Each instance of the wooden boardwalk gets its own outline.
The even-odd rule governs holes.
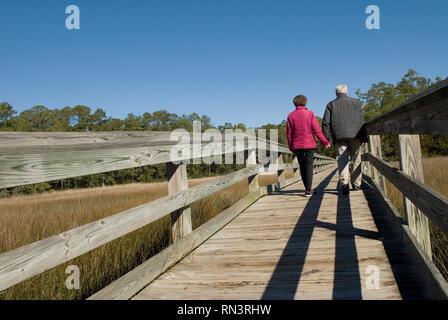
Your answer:
[[[367,183],[363,182],[363,191],[351,192],[349,197],[341,195],[337,189],[338,173],[332,168],[314,176],[314,186],[320,193],[309,198],[304,197],[302,182],[295,183],[279,192],[262,197],[185,258],[159,277],[133,298],[138,300],[149,299],[403,299],[419,299],[427,297],[416,268],[412,264],[402,243],[393,227],[389,226],[377,195]],[[373,278],[377,270],[379,288],[375,288]]]
[[[347,197],[338,193],[336,167],[336,159],[315,153],[313,167],[316,172],[314,186],[321,193],[305,199],[302,183],[298,181],[298,160],[286,145],[257,136],[255,132],[235,133],[229,144],[202,135],[198,140],[192,132],[179,144],[172,140],[172,132],[142,131],[104,132],[0,132],[0,189],[15,187],[131,168],[165,164],[169,192],[166,196],[0,254],[0,292],[166,217],[170,218],[173,243],[163,250],[90,296],[88,300],[167,299],[413,299],[425,298],[448,300],[448,283],[432,259],[438,248],[432,248],[429,223],[448,237],[448,197],[424,184],[419,135],[448,135],[448,79],[434,85],[386,113],[364,123],[370,141],[363,148],[362,163],[363,189]],[[243,180],[247,180],[249,193],[213,218],[193,229],[190,206]],[[192,187],[188,187],[187,166],[197,163],[191,159],[210,159],[211,149],[214,157],[245,159],[246,167]],[[381,135],[398,135],[397,151],[401,169],[393,167],[382,158]],[[386,180],[403,195],[404,219],[388,198]],[[286,187],[274,193],[272,186],[259,186],[259,175],[267,169],[278,177],[277,187]],[[182,159],[184,163],[174,163],[172,156],[177,154]],[[287,179],[286,170],[294,170],[294,178]]]

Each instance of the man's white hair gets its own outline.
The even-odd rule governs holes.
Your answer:
[[[336,92],[337,96],[339,94],[347,94],[347,85],[345,84],[340,84],[336,86]]]

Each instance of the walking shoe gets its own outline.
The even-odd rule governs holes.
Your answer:
[[[314,194],[316,194],[318,193],[314,191],[314,189],[309,190],[311,191],[305,191],[305,195],[306,197],[310,197]]]
[[[361,190],[361,187],[356,185],[352,185],[352,189],[353,191],[357,191]]]
[[[342,187],[342,194],[345,195],[349,195],[350,191],[349,186],[348,184],[344,185]]]

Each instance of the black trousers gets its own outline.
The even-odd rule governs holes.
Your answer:
[[[297,149],[293,151],[296,156],[297,156],[300,168],[301,177],[305,187],[306,192],[307,191],[311,191],[312,184],[313,180],[313,167],[314,155],[315,149]]]

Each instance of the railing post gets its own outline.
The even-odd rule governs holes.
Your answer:
[[[285,170],[281,169],[283,170],[277,170],[278,180],[277,184],[278,192],[285,183],[286,179],[285,173]],[[278,153],[278,157],[276,161],[276,164],[280,164],[280,165],[284,164],[283,153]]]
[[[186,164],[182,164],[176,165],[170,162],[166,163],[166,173],[168,181],[168,193],[170,194],[186,190],[188,189],[187,173],[186,168]],[[171,217],[172,233],[173,242],[177,241],[192,231],[192,227],[190,207],[188,206],[181,209],[175,211],[171,213]]]
[[[419,135],[399,135],[399,152],[400,164],[402,172],[423,183],[424,181],[423,171],[421,159],[421,152]],[[412,233],[430,258],[432,258],[431,246],[429,229],[428,218],[410,201],[403,195],[403,201],[407,222]]]
[[[301,178],[300,172],[299,168],[295,168],[293,169],[294,177],[300,180]],[[299,164],[297,156],[294,155],[293,160],[293,164],[299,165],[297,164]]]
[[[259,183],[259,174],[256,174],[256,175],[249,177],[248,180],[249,193],[256,192],[260,188]],[[246,167],[257,164],[256,151],[256,149],[251,149],[247,151],[249,152],[248,153],[246,161]]]
[[[313,166],[313,173],[317,173],[321,171],[322,163],[322,162],[321,158],[317,157],[314,157]]]
[[[377,158],[382,159],[381,140],[380,136],[378,135],[370,135],[369,137],[372,155],[375,155]],[[383,191],[385,194],[386,192],[386,185],[384,176],[375,168],[374,169],[374,178],[377,182]]]
[[[371,174],[371,166],[369,161],[362,161],[361,164],[362,169],[362,173],[370,177],[372,177]],[[367,142],[362,148],[361,150],[362,154],[368,153],[369,152]]]

